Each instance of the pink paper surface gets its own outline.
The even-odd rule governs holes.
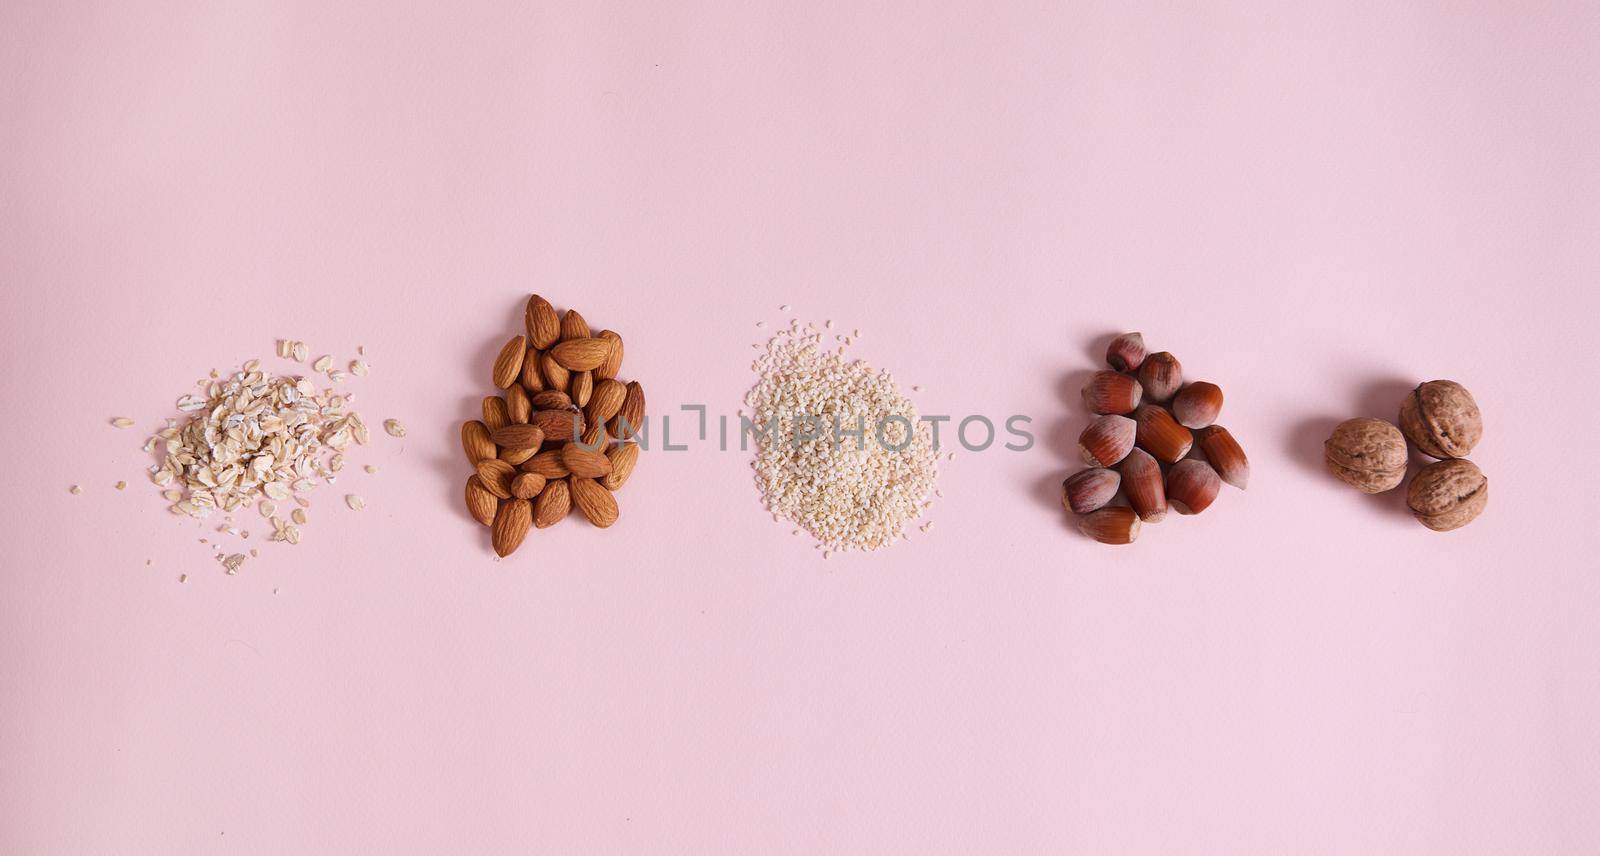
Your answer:
[[[1600,19],[1586,3],[451,3],[20,3],[0,4],[0,381],[6,485],[0,522],[0,853],[706,853],[1595,854],[1600,846],[1600,576],[1596,572],[1596,284],[1600,279]],[[926,413],[1032,417],[1034,449],[959,453],[944,463],[928,532],[876,555],[823,556],[761,510],[745,455],[694,439],[691,413],[674,414],[675,451],[646,454],[607,533],[570,520],[500,562],[462,508],[458,423],[476,412],[493,357],[532,289],[619,332],[657,415],[694,403],[731,416],[751,382],[752,344],[793,316],[862,331],[855,353],[895,373]],[[350,385],[367,420],[403,419],[407,438],[377,437],[338,487],[318,489],[301,546],[261,545],[265,522],[242,514],[262,555],[229,578],[144,479],[143,440],[198,377],[270,353],[283,336],[347,361],[364,345],[373,374]],[[1085,415],[1075,396],[1107,334],[1134,328],[1228,392],[1223,419],[1250,452],[1254,479],[1198,518],[1168,518],[1124,550],[1080,538],[1057,504]],[[1338,419],[1393,415],[1408,386],[1439,376],[1470,386],[1488,422],[1477,460],[1493,485],[1488,513],[1468,529],[1436,535],[1408,519],[1400,493],[1366,498],[1321,472],[1321,441]]]

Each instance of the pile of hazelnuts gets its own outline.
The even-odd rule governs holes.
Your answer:
[[[1483,436],[1482,415],[1471,393],[1461,384],[1444,379],[1420,383],[1399,406],[1399,427],[1385,420],[1368,417],[1353,418],[1338,425],[1325,443],[1325,462],[1329,471],[1342,481],[1366,493],[1375,494],[1394,489],[1404,481],[1409,457],[1407,440],[1422,454],[1437,459],[1423,467],[1409,484],[1406,502],[1416,520],[1431,529],[1442,532],[1460,528],[1478,517],[1487,505],[1487,479],[1478,467],[1466,458]]]
[[[1082,391],[1084,403],[1096,417],[1079,437],[1080,454],[1090,467],[1063,481],[1063,507],[1082,516],[1080,531],[1094,540],[1109,544],[1130,544],[1137,538],[1142,524],[1161,521],[1170,509],[1184,515],[1201,513],[1213,503],[1224,482],[1242,490],[1247,485],[1249,468],[1245,453],[1227,429],[1215,423],[1224,402],[1221,387],[1203,380],[1185,384],[1180,363],[1170,352],[1146,353],[1143,336],[1136,332],[1116,336],[1107,349],[1106,360],[1111,369],[1096,372]]]

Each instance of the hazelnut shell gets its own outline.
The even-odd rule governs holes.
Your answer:
[[[1486,477],[1476,465],[1466,459],[1447,459],[1434,462],[1423,468],[1412,481],[1408,489],[1407,503],[1413,514],[1422,524],[1435,531],[1447,531],[1459,528],[1474,520],[1487,506],[1488,490]]]
[[[1403,400],[1399,414],[1399,425],[1405,436],[1423,453],[1439,459],[1466,457],[1480,440],[1483,432],[1481,413],[1471,393],[1459,383],[1446,380],[1434,380],[1419,385]]]
[[[1395,488],[1403,481],[1407,464],[1407,449],[1404,436],[1394,425],[1383,420],[1369,417],[1359,417],[1340,423],[1325,443],[1325,462],[1328,470],[1342,481],[1366,493],[1379,493]]]

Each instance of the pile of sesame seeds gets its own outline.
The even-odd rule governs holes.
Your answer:
[[[937,477],[937,454],[927,425],[887,371],[878,371],[863,361],[845,359],[845,349],[859,333],[835,336],[835,343],[824,343],[824,331],[795,321],[772,337],[752,367],[759,379],[745,398],[756,444],[755,479],[767,508],[778,518],[790,520],[812,535],[826,552],[851,549],[874,550],[895,542],[930,503],[926,499]]]

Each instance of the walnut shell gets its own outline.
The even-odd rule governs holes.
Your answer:
[[[1434,380],[1419,385],[1402,403],[1399,415],[1399,424],[1406,437],[1423,453],[1439,459],[1466,457],[1482,437],[1483,429],[1481,414],[1473,397],[1464,386],[1449,380]]]
[[[1436,531],[1449,531],[1465,525],[1475,519],[1486,507],[1488,494],[1486,477],[1476,465],[1466,459],[1445,459],[1429,464],[1418,473],[1409,486],[1407,502],[1414,516],[1424,525]]]
[[[1408,460],[1405,438],[1395,426],[1383,420],[1369,417],[1359,417],[1340,423],[1325,444],[1325,463],[1331,473],[1348,484],[1366,493],[1379,493],[1395,488],[1403,481]]]

